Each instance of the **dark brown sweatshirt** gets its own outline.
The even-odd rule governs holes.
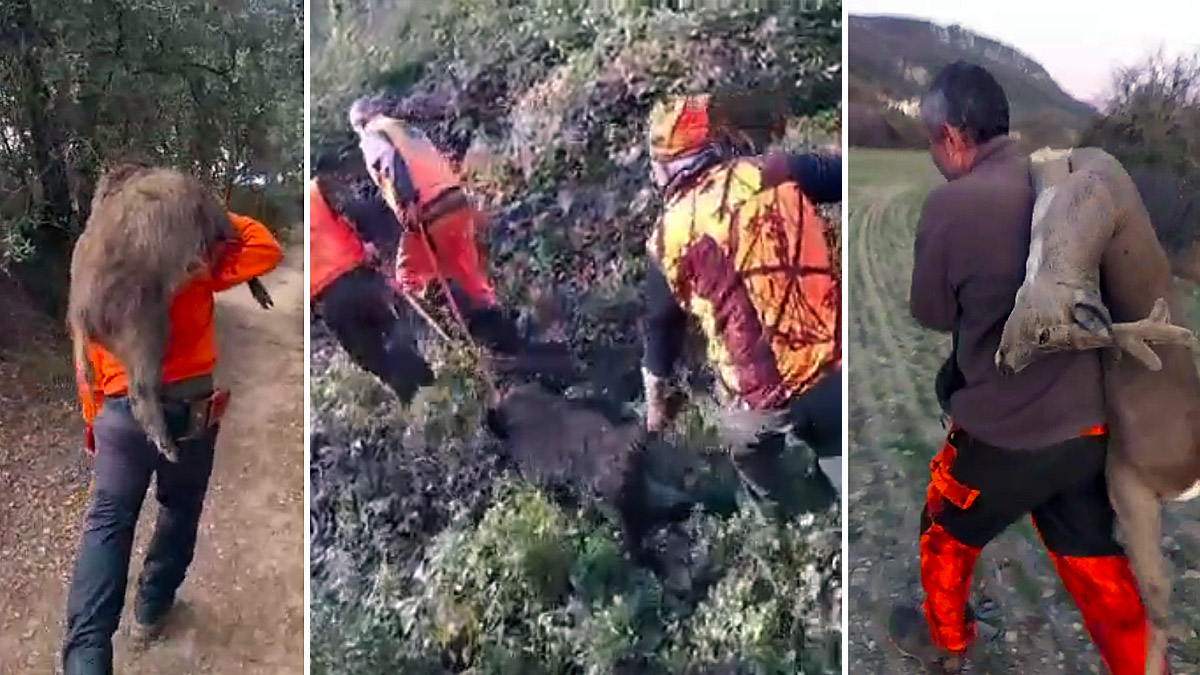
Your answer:
[[[994,362],[1003,326],[1014,305],[1016,293],[1022,283],[1029,249],[1032,212],[1035,198],[1028,171],[1028,159],[1009,137],[1000,137],[981,145],[977,162],[967,175],[935,188],[925,201],[916,236],[910,302],[911,315],[924,327],[941,332],[958,332],[957,363],[966,383],[950,397],[950,413],[955,422],[974,437],[986,443],[1008,449],[1038,449],[1066,440],[1104,421],[1104,394],[1099,351],[1068,352],[1044,357],[1016,375],[1002,376]]]

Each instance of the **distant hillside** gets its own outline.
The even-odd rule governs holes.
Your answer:
[[[940,67],[961,58],[982,65],[995,75],[1009,95],[1013,130],[1031,145],[1073,143],[1095,115],[1097,110],[1067,94],[1040,64],[1011,47],[956,26],[941,26],[924,20],[898,17],[850,15],[848,22],[849,80],[848,132],[853,146],[922,146],[925,142],[918,124],[907,116],[916,114],[916,102]]]

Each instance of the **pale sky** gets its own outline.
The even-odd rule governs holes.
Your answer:
[[[1106,98],[1115,67],[1135,64],[1161,47],[1166,55],[1200,51],[1200,3],[1195,0],[1136,0],[1132,2],[1099,2],[1084,0],[843,0],[849,14],[887,14],[926,19],[942,25],[958,24],[979,34],[1012,46],[1041,64],[1068,93],[1086,102],[1097,103]]]

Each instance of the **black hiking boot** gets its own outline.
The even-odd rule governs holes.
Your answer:
[[[887,627],[889,639],[901,653],[920,662],[927,673],[944,674],[964,672],[967,662],[967,652],[951,652],[935,645],[932,641],[924,612],[919,605],[899,604],[892,608]],[[976,632],[975,644],[990,642],[1001,636],[1001,629],[980,618],[983,612],[978,612],[969,603],[964,614],[968,623],[974,623]]]
[[[930,630],[923,611],[917,605],[901,604],[893,607],[888,618],[887,630],[889,639],[901,653],[919,662],[927,673],[936,674],[951,674],[963,672],[966,664],[966,652],[951,652],[934,644],[930,636]],[[968,621],[974,620],[969,615]]]
[[[177,601],[165,610],[152,617],[142,616],[143,612],[135,612],[135,616],[129,630],[129,646],[135,652],[145,651],[151,644],[161,638],[165,628],[171,619],[177,612],[177,608],[181,603]]]
[[[523,345],[515,320],[499,307],[484,307],[468,310],[464,318],[467,323],[466,328],[473,339],[493,358],[499,359],[515,357],[521,350]]]
[[[377,374],[394,393],[403,405],[407,406],[415,396],[418,390],[433,383],[435,379],[435,374],[429,364],[420,353],[413,336],[397,323],[388,337],[386,344],[387,363],[380,366],[385,371]]]

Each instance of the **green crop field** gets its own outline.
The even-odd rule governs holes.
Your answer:
[[[944,435],[933,387],[934,373],[951,348],[948,338],[923,330],[908,315],[908,299],[914,233],[925,194],[942,180],[925,152],[852,150],[849,157],[849,196],[844,230],[849,316],[850,389],[849,426],[849,557],[850,637],[849,672],[918,673],[916,662],[905,659],[887,641],[885,619],[893,601],[919,597],[917,536],[919,515],[928,476],[928,463]],[[1100,659],[1082,627],[1079,614],[1062,586],[1027,520],[1006,532],[986,548],[976,571],[972,602],[1004,629],[999,639],[981,647],[976,672],[1050,673],[1101,673]],[[1200,556],[1200,506],[1168,506],[1164,546],[1178,574],[1173,593],[1175,621],[1182,629],[1172,646],[1172,671],[1187,672],[1200,658],[1200,575],[1195,572]]]

